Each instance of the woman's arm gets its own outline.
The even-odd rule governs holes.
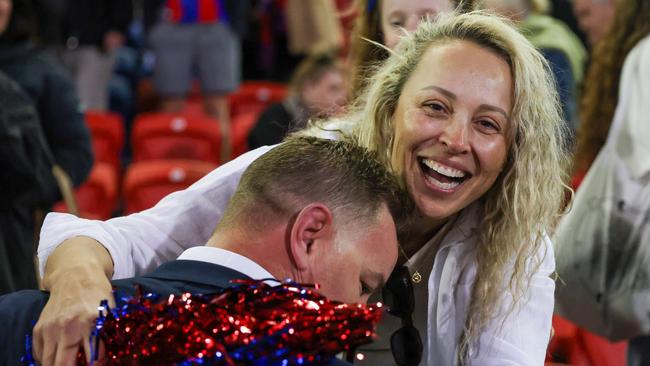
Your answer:
[[[107,299],[113,304],[111,292],[112,288],[109,279],[112,275],[113,264],[110,255],[100,243],[89,237],[76,237],[65,241],[50,255],[46,275],[43,279],[43,286],[51,290],[50,297],[42,312],[33,332],[33,355],[40,365],[66,365],[75,363],[77,351],[82,344],[88,356],[90,354],[89,335],[98,312],[97,307],[102,300]]]
[[[100,243],[108,252],[114,263],[113,279],[126,278],[143,274],[155,268],[163,262],[175,259],[183,250],[193,246],[202,245],[207,241],[234,191],[245,168],[255,159],[271,148],[265,147],[250,152],[218,168],[185,190],[170,194],[152,208],[129,216],[116,218],[107,221],[85,220],[66,214],[52,213],[47,216],[42,229],[38,251],[41,275],[48,276],[45,271],[55,270],[65,259],[51,266],[47,265],[48,259],[61,243],[72,238],[82,236],[91,238]]]
[[[73,359],[79,346],[88,347],[87,340],[101,300],[112,299],[110,277],[123,278],[146,273],[161,263],[175,258],[186,248],[205,244],[226,207],[246,167],[255,159],[271,148],[265,147],[250,152],[215,170],[186,190],[174,193],[161,200],[155,207],[137,214],[105,221],[84,220],[67,214],[49,214],[44,222],[38,251],[44,288],[51,291],[50,299],[44,309],[34,330],[34,348],[36,359],[47,364],[59,365]]]

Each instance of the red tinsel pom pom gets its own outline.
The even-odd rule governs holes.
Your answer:
[[[331,301],[307,287],[291,282],[273,286],[257,281],[242,281],[217,295],[207,296],[186,294],[159,299],[153,294],[137,296],[124,302],[122,306],[106,310],[98,320],[94,337],[104,343],[108,363],[116,365],[187,365],[194,364],[217,365],[311,365],[326,364],[338,353],[351,350],[360,345],[370,343],[375,335],[375,326],[381,316],[381,303],[369,306],[359,304],[351,305]]]

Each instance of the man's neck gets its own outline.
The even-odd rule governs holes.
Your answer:
[[[282,281],[288,278],[299,280],[293,270],[294,267],[287,253],[287,249],[285,244],[284,233],[280,234],[271,232],[259,233],[244,233],[234,230],[216,230],[205,246],[223,249],[243,256],[253,261],[268,271],[275,278]]]

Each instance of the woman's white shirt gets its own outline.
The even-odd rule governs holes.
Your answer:
[[[127,278],[148,273],[163,263],[175,259],[187,248],[204,245],[211,235],[217,223],[221,218],[230,198],[234,193],[241,177],[248,164],[272,148],[265,146],[247,153],[213,171],[187,189],[170,194],[150,209],[124,217],[115,218],[107,221],[87,220],[78,218],[69,214],[51,213],[47,215],[42,228],[38,247],[39,269],[42,277],[48,256],[64,240],[77,236],[86,236],[97,240],[109,251],[114,263],[114,272],[113,279]]]
[[[426,280],[414,285],[415,307],[413,318],[414,326],[419,330],[424,347],[424,352],[421,365],[455,365],[458,341],[463,331],[470,303],[472,287],[476,277],[476,244],[475,229],[480,219],[478,204],[473,204],[448,223],[406,263],[411,272],[418,271]],[[543,256],[543,263],[534,275],[517,308],[503,320],[512,303],[509,293],[504,293],[500,306],[502,314],[489,324],[478,342],[480,349],[476,350],[470,360],[471,365],[489,366],[512,365],[543,365],[551,332],[555,283],[550,277],[556,268],[552,245],[549,239],[545,237],[545,244],[537,255]],[[390,349],[390,335],[401,326],[400,319],[386,314],[378,328],[379,340],[362,349],[365,359],[354,363],[361,365],[395,365]],[[504,282],[510,278],[504,273]]]
[[[95,239],[107,248],[115,264],[114,279],[126,278],[147,273],[166,261],[175,259],[187,248],[206,244],[237,186],[242,173],[251,162],[272,147],[263,147],[247,153],[215,170],[187,189],[167,196],[151,209],[125,217],[116,218],[106,221],[87,220],[60,213],[49,213],[43,225],[38,253],[42,275],[48,257],[62,241],[77,236],[86,236]],[[426,280],[415,286],[416,310],[414,321],[422,336],[425,352],[422,364],[433,365],[454,365],[457,342],[464,327],[473,283],[476,275],[474,230],[478,224],[477,210],[471,205],[418,252],[408,264],[412,270],[417,269]],[[471,360],[474,365],[542,365],[550,335],[554,296],[554,283],[550,276],[555,268],[552,246],[548,243],[543,264],[533,277],[518,308],[502,321],[503,317],[496,318],[481,335],[480,349]],[[392,357],[388,346],[390,335],[399,325],[399,320],[386,315],[379,332],[380,336],[375,352],[368,350],[369,361],[373,359],[392,365]],[[501,306],[506,311],[512,302],[508,294],[504,294]]]

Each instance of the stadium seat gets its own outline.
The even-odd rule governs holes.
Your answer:
[[[220,164],[221,133],[217,121],[211,117],[199,115],[160,113],[148,113],[139,115],[135,119],[132,135],[133,157],[133,162],[162,159],[177,159],[198,160]]]
[[[594,334],[581,329],[579,332],[583,347],[587,353],[591,366],[625,366],[627,363],[627,342],[622,342],[612,343],[605,339]]]
[[[231,122],[232,126],[232,159],[248,151],[247,139],[250,132],[255,125],[258,116],[257,113],[250,112],[248,113],[242,114],[235,116]]]
[[[125,132],[122,117],[118,114],[110,112],[88,111],[85,114],[85,119],[91,133],[93,150],[96,161],[107,163],[113,167],[118,175],[121,170],[121,154],[125,140]]]
[[[188,160],[157,160],[153,161],[143,161],[131,164],[127,169],[123,186],[123,194],[125,202],[125,214],[135,213],[152,207],[168,194],[186,188],[217,167],[217,165],[207,162]]]
[[[231,116],[235,117],[240,114],[253,113],[258,115],[270,104],[282,101],[287,95],[287,87],[283,84],[264,81],[246,81],[241,84],[239,89],[229,95],[229,100]]]
[[[80,216],[84,218],[104,220],[111,218],[113,212],[117,206],[118,190],[116,173],[110,164],[96,161],[85,183],[75,189],[74,193],[79,209]],[[60,202],[54,205],[53,210],[57,212],[69,212],[64,202]]]

